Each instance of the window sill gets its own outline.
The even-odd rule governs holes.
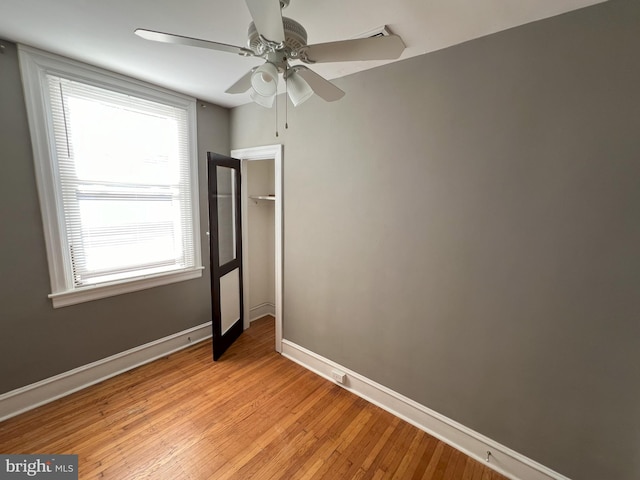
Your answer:
[[[168,273],[136,279],[79,288],[74,290],[50,294],[49,296],[52,300],[54,308],[58,308],[118,295],[142,290],[201,277],[204,267],[196,267],[196,268],[173,273]]]

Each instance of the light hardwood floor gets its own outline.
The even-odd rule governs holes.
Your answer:
[[[118,376],[37,409],[0,423],[0,453],[38,453],[79,454],[79,479],[221,480],[226,479],[358,479],[507,480],[500,475],[418,429],[277,354],[274,350],[274,324],[272,316],[254,322],[217,364],[212,362],[210,340]]]

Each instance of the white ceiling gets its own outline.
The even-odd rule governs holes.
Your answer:
[[[251,19],[244,0],[0,0],[0,38],[40,48],[135,77],[227,107],[231,107],[250,102],[248,95],[230,95],[223,92],[254,65],[261,63],[260,59],[242,57],[227,53],[177,45],[162,44],[143,40],[132,33],[137,27],[174,33],[245,47],[247,27]],[[284,15],[299,21],[306,28],[310,44],[354,38],[383,24],[402,37],[407,47],[401,58],[409,58],[519,25],[604,1],[602,0],[292,0]],[[348,62],[312,66],[314,70],[330,80],[389,62]]]

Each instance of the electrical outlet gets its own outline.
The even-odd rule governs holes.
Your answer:
[[[346,374],[343,372],[336,370],[332,370],[331,375],[332,377],[337,383],[344,384],[346,379]]]

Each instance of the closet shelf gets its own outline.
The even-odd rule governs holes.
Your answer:
[[[266,200],[275,201],[275,195],[251,195],[248,197],[255,201],[260,200]]]

